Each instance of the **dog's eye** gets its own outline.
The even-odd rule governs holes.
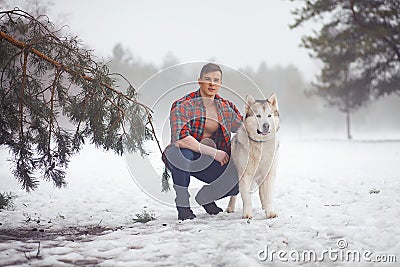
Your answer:
[[[271,117],[271,114],[269,114],[268,117]]]
[[[256,117],[261,118],[261,115],[259,114],[257,115],[256,116]]]

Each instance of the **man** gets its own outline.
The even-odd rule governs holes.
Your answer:
[[[171,144],[164,150],[163,159],[172,175],[176,197],[175,201],[179,220],[194,219],[196,216],[190,208],[188,187],[191,175],[208,184],[201,188],[195,198],[198,203],[203,206],[208,214],[217,214],[223,210],[215,204],[215,200],[225,197],[238,194],[238,176],[232,161],[230,161],[230,145],[231,132],[236,132],[242,124],[242,117],[236,107],[229,101],[217,95],[222,83],[222,70],[217,64],[209,63],[203,66],[198,81],[199,89],[175,101],[172,106],[170,114],[171,138]]]

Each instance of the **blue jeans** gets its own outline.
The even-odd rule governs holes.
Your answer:
[[[209,156],[197,153],[189,149],[183,149],[172,146],[166,151],[167,165],[171,172],[176,194],[175,202],[177,207],[190,207],[188,187],[190,182],[190,176],[193,176],[207,184],[199,190],[195,198],[200,205],[204,205],[227,196],[237,195],[239,193],[238,180],[238,175],[235,167],[232,161],[230,159],[229,163],[222,166],[220,163]]]

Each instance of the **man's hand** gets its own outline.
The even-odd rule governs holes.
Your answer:
[[[217,150],[214,158],[216,161],[220,162],[221,166],[222,166],[228,163],[229,161],[229,156],[225,151],[221,150]]]
[[[217,161],[220,162],[221,166],[226,165],[229,161],[229,156],[226,152],[222,150],[218,150],[212,147],[202,144],[195,139],[195,138],[191,136],[188,136],[175,142],[175,146],[181,148],[187,148],[199,153],[211,156],[212,157]]]

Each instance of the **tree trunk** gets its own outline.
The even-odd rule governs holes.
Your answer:
[[[347,133],[347,137],[350,141],[352,139],[350,125],[350,111],[351,110],[347,109],[346,114],[346,121]]]

